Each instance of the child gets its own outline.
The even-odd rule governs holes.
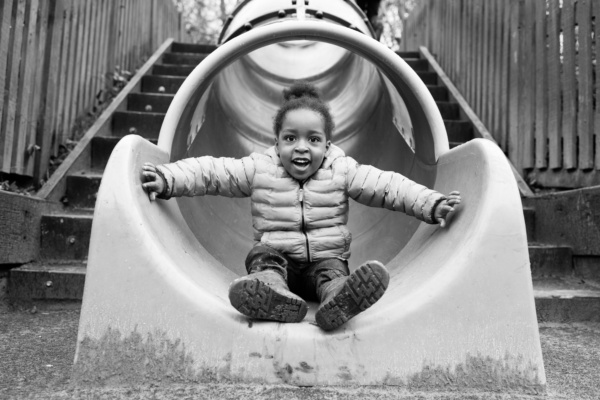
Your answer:
[[[204,157],[190,158],[156,167],[148,162],[143,167],[144,189],[160,198],[168,199],[174,196],[217,195],[232,197],[251,197],[255,245],[245,260],[248,275],[237,279],[230,285],[229,298],[232,305],[244,315],[254,318],[286,322],[300,322],[307,312],[306,300],[316,300],[320,302],[315,321],[324,330],[335,329],[379,300],[388,286],[389,274],[379,261],[368,261],[350,275],[347,261],[350,255],[351,234],[347,228],[349,197],[365,204],[404,212],[428,223],[438,223],[445,227],[447,214],[460,202],[460,194],[454,191],[447,197],[414,182],[397,173],[382,171],[371,166],[359,164],[330,142],[334,124],[328,105],[322,101],[316,87],[307,82],[299,82],[283,92],[285,100],[274,119],[275,145],[262,154],[254,153],[241,159]]]

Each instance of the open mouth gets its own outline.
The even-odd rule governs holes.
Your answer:
[[[310,160],[306,159],[302,159],[298,158],[299,159],[293,159],[292,162],[295,166],[301,167],[305,167],[309,165],[310,164]]]

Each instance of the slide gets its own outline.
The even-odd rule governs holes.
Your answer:
[[[375,40],[353,3],[340,0],[339,9],[345,24],[328,17],[327,4],[338,3],[328,0],[316,11],[299,1],[294,15],[278,10],[251,9],[253,2],[245,2],[224,28],[220,46],[200,64],[185,81],[167,112],[157,146],[136,135],[125,136],[115,149],[106,168],[96,204],[73,377],[82,383],[115,384],[129,382],[208,382],[281,383],[303,386],[346,385],[394,385],[416,390],[495,390],[536,393],[544,390],[545,376],[538,331],[524,222],[518,189],[505,155],[494,143],[479,138],[450,150],[444,124],[433,98],[418,76],[399,56]],[[243,262],[253,243],[249,200],[207,196],[151,201],[141,187],[141,167],[144,162],[162,163],[200,155],[239,157],[273,146],[272,118],[282,99],[281,91],[297,78],[315,81],[330,103],[337,127],[332,141],[359,162],[398,172],[443,193],[460,190],[463,200],[446,228],[426,224],[400,213],[351,203],[350,226],[353,235],[351,269],[372,258],[384,262],[392,275],[388,290],[379,302],[337,330],[325,333],[314,324],[315,303],[311,303],[306,320],[295,325],[247,319],[228,303],[229,282],[245,273]],[[242,24],[235,19],[241,15],[244,20],[268,21],[261,26]],[[274,21],[254,17],[256,13],[270,16]]]

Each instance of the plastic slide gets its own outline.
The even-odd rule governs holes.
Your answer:
[[[104,383],[163,381],[285,383],[302,386],[329,385],[397,385],[420,390],[446,390],[477,389],[528,392],[544,390],[545,377],[536,318],[525,229],[519,193],[510,168],[500,148],[481,138],[449,150],[444,124],[432,96],[414,71],[392,51],[363,33],[326,21],[306,19],[266,24],[239,35],[235,21],[225,28],[225,41],[193,71],[175,97],[162,126],[158,146],[132,134],[124,138],[115,149],[106,168],[96,204],[74,370],[76,381]],[[464,200],[446,228],[422,223],[403,214],[351,203],[350,228],[353,234],[351,268],[371,258],[384,262],[392,274],[389,289],[379,302],[334,332],[324,332],[314,324],[315,303],[304,321],[295,325],[246,319],[228,303],[228,285],[245,271],[243,261],[252,244],[249,199],[201,197],[151,201],[141,187],[141,165],[148,161],[158,164],[191,156],[206,155],[239,157],[273,145],[272,118],[282,99],[280,90],[301,77],[317,83],[329,101],[337,123],[333,142],[359,161],[401,173],[446,194],[459,189]]]

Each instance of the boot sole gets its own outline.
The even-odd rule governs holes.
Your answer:
[[[332,330],[339,327],[358,314],[370,307],[382,297],[389,284],[389,274],[385,268],[381,263],[371,261],[362,265],[354,272],[350,275],[345,283],[343,289],[335,297],[325,304],[321,305],[315,316],[317,324],[324,330]]]
[[[243,280],[232,285],[229,292],[230,301],[233,307],[243,314],[251,318],[283,322],[298,322],[302,321],[306,314],[308,309],[306,302],[300,299],[287,296],[274,290],[264,283],[258,280]]]

